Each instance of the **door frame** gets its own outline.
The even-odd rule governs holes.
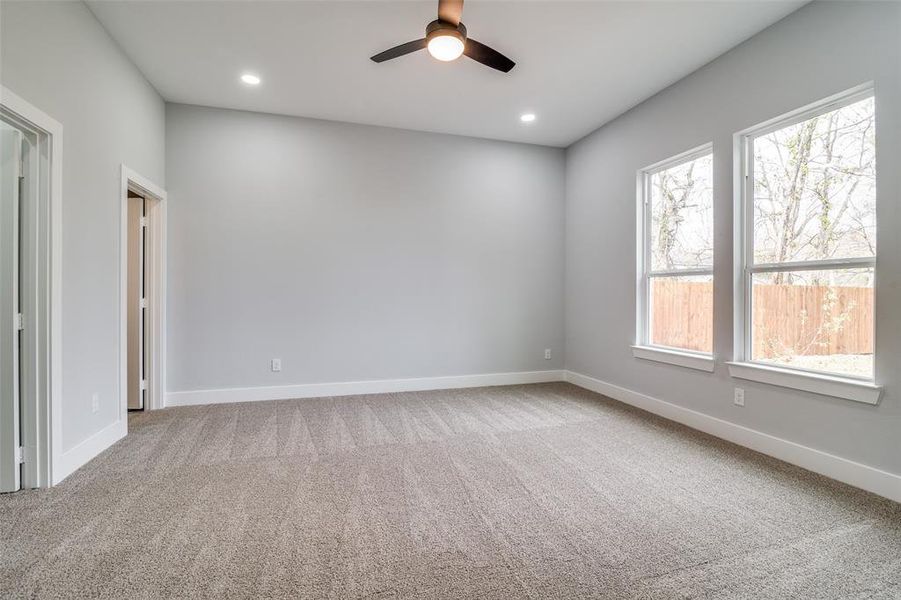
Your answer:
[[[28,236],[28,216],[23,214],[31,203],[21,201],[30,190],[28,173],[32,154],[31,135],[2,119],[4,137],[2,151],[4,155],[3,175],[10,176],[0,191],[4,205],[0,211],[0,217],[3,221],[0,231],[0,258],[3,264],[2,298],[0,314],[0,336],[3,347],[0,352],[3,363],[0,367],[0,493],[21,490],[21,462],[23,442],[21,414],[26,394],[20,392],[21,380],[20,355],[27,352],[25,330],[19,331],[18,315],[23,313],[24,294],[20,293],[20,287],[28,273],[26,266],[28,258],[21,250]]]
[[[0,115],[36,139],[27,168],[35,188],[28,198],[34,226],[22,240],[22,252],[28,274],[23,280],[23,300],[21,307],[25,322],[23,346],[27,348],[20,357],[22,368],[21,387],[23,396],[22,411],[22,441],[24,449],[21,488],[49,487],[61,480],[64,475],[60,470],[62,450],[62,182],[63,127],[60,123],[4,86],[0,86]]]
[[[142,195],[146,202],[146,217],[145,284],[148,292],[144,328],[146,338],[144,345],[146,365],[147,391],[143,410],[156,410],[164,407],[166,372],[166,326],[167,194],[164,189],[122,163],[120,189],[120,238],[119,242],[120,264],[119,287],[120,308],[119,323],[119,370],[120,420],[127,424],[128,398],[127,353],[128,199],[129,190]]]

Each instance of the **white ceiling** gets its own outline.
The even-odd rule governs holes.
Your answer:
[[[470,36],[510,56],[518,65],[506,75],[464,58],[452,63],[439,63],[423,51],[381,64],[372,63],[368,57],[392,46],[424,36],[425,25],[436,17],[437,1],[352,1],[300,2],[154,0],[150,1],[90,0],[91,10],[164,98],[169,101],[449,133],[558,146],[566,146],[797,9],[806,0],[667,2],[466,1],[463,18]],[[247,70],[259,74],[264,82],[255,89],[239,83],[239,75]],[[520,123],[519,114],[532,111],[539,117],[530,125]]]

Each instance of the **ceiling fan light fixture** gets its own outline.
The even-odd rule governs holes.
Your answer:
[[[465,28],[461,24],[457,26],[438,20],[431,23],[427,29],[427,48],[429,52],[435,59],[446,62],[452,61],[458,58],[463,54],[465,47]]]
[[[464,50],[464,41],[459,37],[452,34],[435,35],[429,40],[427,48],[429,52],[435,59],[446,62],[452,61],[460,57]]]
[[[426,48],[434,58],[441,61],[452,61],[463,55],[479,63],[507,74],[516,65],[513,61],[496,50],[476,40],[468,38],[466,28],[461,21],[463,0],[439,0],[438,18],[427,25],[425,37],[398,45],[370,57],[373,62],[380,63],[398,58]]]

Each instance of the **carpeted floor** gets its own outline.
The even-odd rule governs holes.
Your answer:
[[[0,592],[4,597],[75,598],[583,598],[901,598],[901,506],[632,409],[567,384],[538,385],[179,408],[131,416],[129,436],[52,490],[0,495]]]

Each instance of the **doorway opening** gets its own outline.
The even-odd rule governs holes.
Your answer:
[[[0,492],[50,486],[63,476],[53,469],[61,454],[60,318],[61,314],[61,235],[62,125],[4,87],[0,86],[0,233]]]
[[[127,201],[127,253],[128,259],[127,278],[127,407],[129,411],[146,409],[145,394],[147,387],[146,368],[147,364],[145,344],[148,340],[145,329],[147,302],[146,239],[145,233],[147,225],[146,210],[147,199],[132,190],[128,190]]]
[[[127,422],[127,412],[162,408],[164,404],[165,374],[165,260],[166,192],[152,182],[123,165],[121,194],[120,297],[120,418]]]
[[[0,341],[0,393],[3,399],[0,403],[0,444],[4,449],[4,458],[0,464],[0,492],[17,491],[21,486],[24,455],[23,411],[30,402],[30,390],[23,390],[23,385],[27,380],[22,371],[29,368],[29,361],[22,362],[23,355],[28,353],[22,342],[28,341],[22,333],[24,328],[24,306],[23,297],[28,291],[23,284],[23,277],[27,277],[27,256],[22,256],[30,244],[26,234],[29,230],[28,197],[32,183],[25,164],[31,160],[31,148],[35,139],[26,131],[5,120],[0,120]]]

